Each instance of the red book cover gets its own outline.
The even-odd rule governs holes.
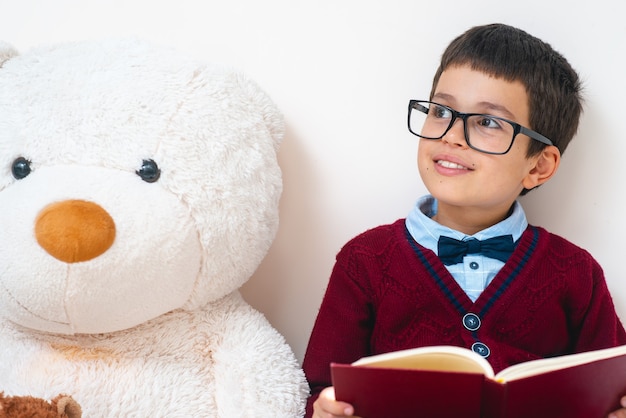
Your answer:
[[[502,383],[487,379],[485,393],[483,402],[484,410],[484,418],[548,418],[557,417],[580,418],[603,418],[620,407],[620,398],[626,394],[626,357],[620,356],[590,362]]]
[[[580,418],[603,418],[620,407],[619,399],[626,394],[626,346],[615,348],[533,361],[514,366],[494,376],[484,359],[476,359],[474,354],[465,349],[442,347],[430,347],[370,357],[352,364],[331,364],[331,372],[336,398],[354,405],[356,415],[363,418],[458,418],[548,418],[557,417]],[[484,373],[469,370],[455,371],[454,366],[469,361],[476,361],[487,368]],[[422,357],[426,359],[421,370],[419,362]],[[456,354],[464,360],[453,358]],[[445,354],[436,353],[440,348]]]
[[[455,373],[386,368],[354,367],[349,365],[333,364],[331,370],[336,399],[351,403],[355,407],[355,415],[364,418],[443,418],[450,417],[481,418],[481,394],[485,377],[481,374],[467,373]]]

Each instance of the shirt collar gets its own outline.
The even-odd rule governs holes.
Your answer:
[[[473,235],[467,235],[463,233],[444,226],[431,219],[437,212],[437,200],[431,195],[427,195],[419,198],[414,207],[405,220],[406,227],[415,241],[424,247],[429,249],[437,253],[437,243],[440,236],[446,236],[461,240],[471,237],[482,240],[497,236],[511,234],[514,241],[518,240],[526,229],[528,225],[527,219],[524,210],[519,202],[515,201],[511,214],[506,218],[500,222]]]

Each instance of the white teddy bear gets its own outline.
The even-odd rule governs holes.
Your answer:
[[[303,415],[308,388],[301,369],[283,337],[239,295],[238,288],[247,281],[264,257],[275,236],[282,183],[276,155],[284,128],[280,112],[256,84],[230,69],[199,63],[176,51],[138,40],[113,40],[76,42],[37,48],[21,55],[4,42],[0,46],[0,390],[9,395],[28,395],[49,399],[62,392],[71,395],[81,406],[86,417],[297,417]]]

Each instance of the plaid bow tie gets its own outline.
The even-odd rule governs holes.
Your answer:
[[[513,251],[515,246],[511,235],[505,235],[482,240],[473,238],[463,241],[444,236],[440,237],[438,243],[438,256],[445,265],[451,265],[463,262],[463,257],[468,254],[481,254],[486,257],[500,260],[505,263]]]

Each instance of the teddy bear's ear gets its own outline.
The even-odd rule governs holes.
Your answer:
[[[18,55],[18,51],[10,44],[2,41],[0,39],[0,68],[2,67],[5,62],[14,57]]]
[[[242,73],[237,73],[239,84],[242,90],[246,92],[245,100],[254,104],[262,116],[265,126],[270,134],[274,144],[275,149],[278,149],[285,135],[285,121],[282,113],[277,106],[260,86],[246,75]]]

